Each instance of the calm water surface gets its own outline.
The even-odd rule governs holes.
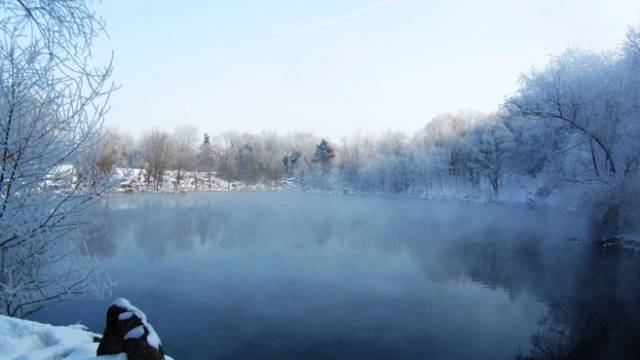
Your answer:
[[[112,264],[111,275],[116,284],[113,297],[125,297],[144,310],[163,340],[166,352],[178,359],[287,358],[448,359],[505,359],[543,349],[545,339],[557,338],[554,327],[571,330],[589,316],[589,305],[601,305],[620,291],[629,292],[613,298],[617,306],[628,306],[631,312],[631,331],[636,331],[637,310],[633,310],[637,287],[630,287],[617,281],[620,268],[613,274],[617,291],[609,290],[613,279],[602,276],[587,245],[585,229],[579,216],[505,206],[395,198],[279,193],[203,193],[174,195],[126,194],[112,196],[98,215],[108,223],[106,232],[91,241],[90,248]],[[57,305],[33,316],[38,320],[61,324],[80,322],[101,333],[106,309],[113,299]],[[585,298],[585,314],[575,302]],[[638,271],[632,263],[624,271]]]

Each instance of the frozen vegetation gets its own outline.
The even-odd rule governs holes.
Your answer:
[[[103,33],[104,25],[85,1],[75,0],[62,2],[45,0],[41,1],[0,1],[0,122],[0,254],[0,314],[18,317],[25,317],[53,303],[81,298],[100,298],[109,294],[111,283],[100,262],[88,255],[83,242],[92,230],[91,207],[100,195],[114,188],[117,180],[99,175],[95,170],[96,150],[100,141],[103,118],[108,108],[108,96],[114,88],[110,81],[111,63],[101,66],[91,61],[91,44],[96,36]]]

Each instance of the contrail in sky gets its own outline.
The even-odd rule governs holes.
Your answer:
[[[211,64],[217,64],[226,62],[237,56],[243,55],[272,47],[288,40],[297,38],[309,33],[311,33],[331,26],[369,13],[386,6],[396,1],[397,0],[384,0],[380,1],[374,2],[345,14],[326,19],[315,24],[300,28],[285,34],[272,38],[254,46],[237,51],[212,62]]]

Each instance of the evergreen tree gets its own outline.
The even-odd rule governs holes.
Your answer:
[[[211,181],[213,169],[214,167],[213,150],[210,139],[210,137],[206,132],[203,136],[203,142],[199,145],[198,162],[199,168],[205,171],[206,173],[209,189],[211,186]],[[197,188],[197,177],[196,179],[196,190]]]
[[[323,176],[330,172],[332,164],[332,161],[335,156],[334,150],[328,142],[323,138],[320,143],[316,147],[315,155],[313,161],[320,164],[321,169],[321,173]]]

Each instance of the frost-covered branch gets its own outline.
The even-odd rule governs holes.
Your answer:
[[[90,66],[92,40],[104,30],[104,23],[92,13],[89,1],[73,0],[1,0],[0,41],[0,302],[0,312],[14,316],[27,316],[51,303],[81,297],[104,296],[108,291],[110,282],[98,261],[91,256],[84,245],[85,226],[100,226],[89,221],[91,208],[100,195],[112,188],[117,180],[110,174],[98,171],[95,161],[104,117],[107,113],[109,96],[116,86],[111,82],[112,62],[97,68]]]

